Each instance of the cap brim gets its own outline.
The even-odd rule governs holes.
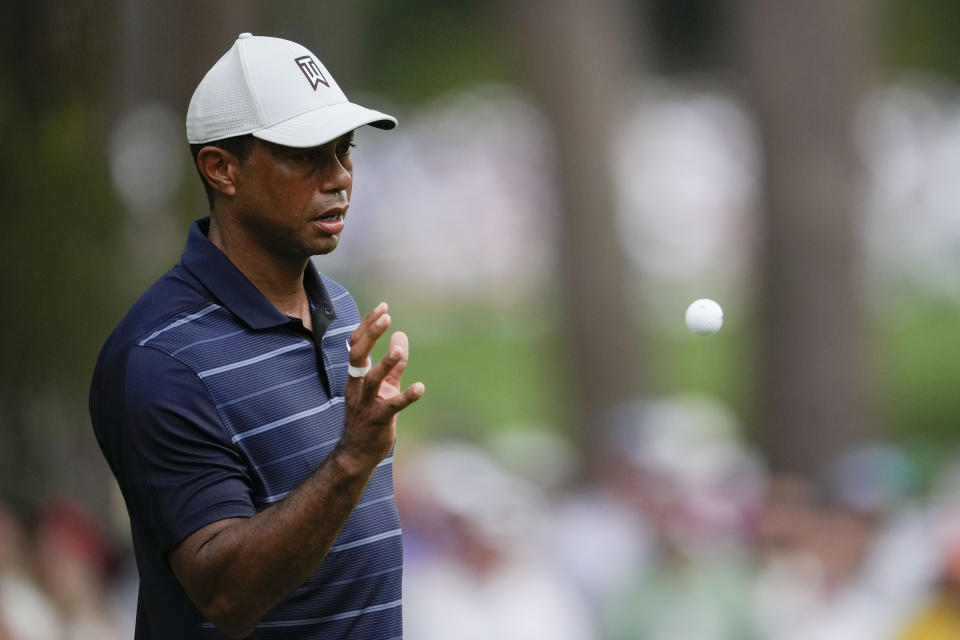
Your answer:
[[[337,138],[363,125],[368,125],[382,129],[393,129],[398,121],[392,116],[348,102],[341,102],[334,104],[320,107],[293,117],[269,127],[252,132],[253,136],[266,141],[285,146],[301,148],[319,146]]]

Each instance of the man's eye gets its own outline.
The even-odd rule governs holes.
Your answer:
[[[350,154],[350,149],[356,146],[356,144],[352,142],[346,143],[338,147],[337,151],[340,156],[344,156]]]

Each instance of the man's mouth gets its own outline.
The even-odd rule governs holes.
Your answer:
[[[338,234],[344,229],[344,219],[345,209],[338,208],[327,212],[312,221],[314,225],[324,232],[333,235]]]

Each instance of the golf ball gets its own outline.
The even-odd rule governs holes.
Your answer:
[[[686,311],[685,320],[687,327],[694,333],[700,335],[707,335],[712,334],[719,330],[723,323],[723,311],[719,304],[713,300],[704,298],[696,300],[690,304]]]

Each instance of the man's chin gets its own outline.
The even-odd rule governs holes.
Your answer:
[[[339,243],[339,234],[325,237],[322,242],[318,242],[313,245],[311,255],[317,256],[318,255],[325,255],[330,253],[335,249],[336,249]]]

